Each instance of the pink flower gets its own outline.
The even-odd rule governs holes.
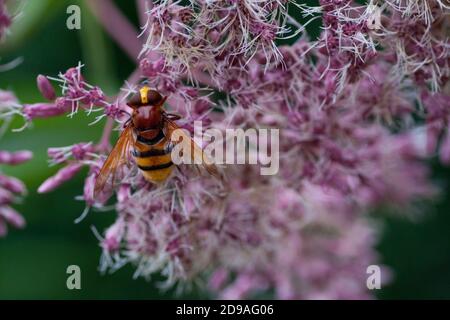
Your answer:
[[[0,169],[0,237],[6,236],[8,229],[7,224],[17,228],[23,228],[26,224],[24,219],[12,206],[21,197],[26,194],[26,188],[22,181],[16,178],[5,175]],[[0,121],[2,121],[0,128],[0,138],[6,130],[10,121],[21,107],[16,97],[12,92],[0,90]],[[0,150],[0,166],[7,165],[19,165],[30,160],[33,155],[31,151],[25,150],[12,152]],[[4,8],[4,2],[0,0],[0,38],[1,36],[1,21]]]
[[[107,116],[108,120],[99,143],[83,143],[47,150],[52,164],[63,164],[63,169],[40,185],[39,192],[49,192],[71,178],[84,166],[89,167],[82,198],[88,208],[102,208],[115,193],[117,221],[104,232],[101,244],[102,249],[101,270],[115,270],[128,262],[137,266],[136,276],[147,277],[158,271],[167,279],[166,285],[187,284],[199,278],[209,278],[209,289],[219,297],[241,299],[272,291],[279,299],[358,299],[371,297],[365,284],[367,267],[380,261],[375,248],[380,232],[366,214],[382,204],[400,213],[416,210],[414,202],[435,196],[439,190],[430,181],[427,164],[423,160],[438,154],[443,163],[448,163],[450,150],[448,92],[440,91],[449,85],[448,37],[441,21],[450,11],[442,1],[401,3],[387,3],[382,7],[359,5],[350,0],[320,0],[320,7],[311,7],[291,1],[283,3],[271,0],[256,2],[238,0],[220,2],[190,1],[188,6],[168,1],[155,3],[139,14],[144,27],[139,39],[118,9],[109,2],[91,8],[114,39],[136,62],[136,69],[116,97],[107,97],[101,89],[83,79],[81,63],[54,78],[38,76],[38,86],[48,103],[18,105],[6,112],[21,112],[28,120],[84,111],[96,114],[94,123]],[[280,169],[277,175],[263,177],[260,165],[228,165],[223,168],[224,181],[198,173],[189,166],[180,166],[163,187],[145,181],[132,160],[119,168],[117,186],[94,198],[95,180],[109,150],[109,139],[116,120],[120,129],[128,117],[127,96],[134,92],[141,76],[147,77],[148,84],[169,97],[165,108],[182,116],[178,124],[191,132],[193,121],[201,120],[205,129],[213,128],[223,133],[228,128],[253,129],[280,129]],[[298,36],[305,28],[287,13],[289,5],[301,8],[305,18],[322,20],[324,29],[315,43],[303,36],[289,46],[278,46],[275,40]],[[62,95],[56,98],[47,79],[54,79],[63,87]],[[4,203],[10,201],[12,186],[0,196]],[[374,14],[379,15],[381,24],[374,26]],[[383,267],[383,278],[389,279],[389,270]]]
[[[63,183],[71,179],[78,173],[81,168],[81,164],[71,164],[61,169],[53,176],[44,181],[38,189],[39,194],[40,193],[46,193],[51,191],[58,187]]]
[[[0,237],[7,235],[7,223],[17,228],[23,228],[25,225],[25,219],[15,210],[11,206],[16,202],[17,198],[25,194],[26,190],[25,185],[19,180],[13,177],[6,176],[0,172]],[[31,159],[32,153],[28,151],[20,151],[12,153],[4,151],[0,151],[0,165],[18,165]]]
[[[45,76],[41,75],[40,74],[37,78],[37,85],[43,97],[50,101],[55,99],[56,98],[56,94],[53,87],[50,82]]]

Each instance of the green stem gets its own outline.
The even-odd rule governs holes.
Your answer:
[[[115,70],[110,52],[112,51],[111,45],[108,42],[104,31],[83,0],[81,8],[82,8],[82,27],[80,31],[80,38],[83,54],[83,61],[87,67],[85,70],[89,79],[94,83],[106,89],[107,93],[111,93],[119,86],[119,82],[113,70]]]

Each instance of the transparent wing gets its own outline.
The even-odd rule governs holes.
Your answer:
[[[105,161],[96,179],[94,191],[94,197],[97,197],[103,190],[108,183],[112,187],[114,186],[116,173],[118,168],[126,162],[128,158],[128,152],[131,145],[132,139],[132,129],[130,123],[122,132],[117,142]]]
[[[222,178],[216,166],[213,162],[194,141],[184,130],[177,131],[182,140],[176,141],[172,141],[172,143],[176,144],[180,143],[184,144],[183,148],[191,148],[191,156],[192,160],[197,159],[202,159],[201,166],[206,169],[208,173],[222,180]],[[165,116],[165,130],[169,138],[171,137],[173,132],[178,129],[181,129],[174,121]]]

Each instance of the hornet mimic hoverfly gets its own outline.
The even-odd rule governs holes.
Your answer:
[[[103,165],[96,179],[94,192],[96,196],[102,191],[107,183],[114,185],[117,168],[128,161],[130,151],[139,169],[146,180],[156,184],[163,182],[168,178],[174,167],[171,156],[171,152],[175,144],[182,143],[184,148],[190,148],[192,159],[202,159],[202,165],[209,173],[217,177],[219,176],[215,165],[208,159],[201,149],[184,130],[178,130],[179,126],[173,121],[181,118],[177,115],[168,113],[163,109],[163,105],[167,98],[145,84],[140,87],[139,91],[130,98],[127,104],[133,110],[131,115],[124,125],[124,129],[112,150]],[[172,134],[177,130],[177,136],[182,138],[177,141],[172,141]]]

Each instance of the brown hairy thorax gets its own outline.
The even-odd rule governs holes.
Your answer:
[[[159,106],[142,106],[133,111],[132,120],[134,128],[140,131],[161,128],[162,124],[162,115],[161,110]]]
[[[145,85],[140,88],[138,92],[131,97],[128,102],[127,105],[133,108],[132,121],[134,126],[136,130],[141,131],[154,129],[161,128],[162,124],[162,118],[161,107],[164,102],[166,98],[161,95],[158,91],[150,89],[148,86]]]

